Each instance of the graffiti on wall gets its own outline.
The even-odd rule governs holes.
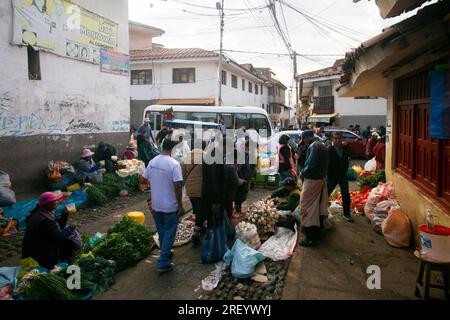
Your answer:
[[[58,99],[57,94],[49,93],[40,105],[34,101],[28,101],[29,97],[16,97],[8,91],[0,95],[0,137],[18,137],[45,134],[56,135],[61,134],[65,135],[86,133],[113,132],[125,132],[129,131],[129,120],[114,120],[110,120],[112,115],[110,113],[106,114],[110,118],[101,116],[100,110],[108,110],[108,107],[93,103],[84,97],[80,95],[65,96]],[[24,106],[27,110],[20,109],[20,106]]]
[[[73,119],[69,122],[69,126],[64,131],[73,133],[80,132],[90,132],[88,133],[95,132],[100,132],[101,130],[97,125],[95,122],[91,122],[84,119],[81,119],[77,120]]]
[[[130,121],[128,120],[116,120],[112,122],[112,131],[115,132],[122,132],[129,131],[130,129]]]

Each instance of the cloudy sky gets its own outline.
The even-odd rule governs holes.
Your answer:
[[[337,58],[342,58],[347,51],[381,32],[384,28],[408,17],[415,12],[404,14],[399,17],[383,20],[373,0],[365,0],[355,3],[351,0],[284,0],[301,13],[285,6],[281,9],[278,3],[275,10],[282,29],[286,32],[293,49],[304,56],[298,58],[298,74],[330,66]],[[281,81],[289,87],[293,85],[293,62],[287,54],[287,49],[276,30],[265,0],[225,0],[225,26],[223,47],[227,50],[248,51],[252,53],[225,52],[238,63],[251,63],[257,67],[270,67]],[[151,25],[165,30],[165,34],[153,41],[169,48],[184,48],[195,47],[211,50],[219,50],[220,22],[215,0],[129,0],[130,20]]]

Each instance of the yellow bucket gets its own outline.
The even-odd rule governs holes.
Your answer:
[[[126,214],[126,217],[130,218],[139,223],[144,224],[145,220],[145,216],[143,212],[130,212]]]
[[[81,189],[81,188],[80,184],[76,183],[77,184],[74,184],[70,186],[67,187],[67,191],[69,192],[73,192],[73,191]]]

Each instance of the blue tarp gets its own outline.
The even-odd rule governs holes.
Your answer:
[[[429,72],[430,96],[430,138],[443,139],[450,139],[450,74],[449,70],[435,70]]]
[[[24,230],[26,226],[25,225],[25,219],[29,214],[31,210],[35,208],[38,202],[37,198],[34,199],[19,201],[12,206],[6,207],[2,207],[4,214],[5,218],[16,219],[19,221],[19,230]],[[79,190],[77,190],[72,193],[71,197],[61,204],[58,207],[55,214],[56,216],[60,216],[63,210],[66,206],[70,204],[74,204],[78,207],[87,202],[88,198],[87,194]]]

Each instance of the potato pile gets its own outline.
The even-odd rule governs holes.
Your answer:
[[[256,225],[259,234],[267,234],[275,231],[275,225],[278,220],[279,216],[277,212],[276,205],[274,200],[269,198],[265,198],[251,205],[248,210],[247,215],[246,221]]]

